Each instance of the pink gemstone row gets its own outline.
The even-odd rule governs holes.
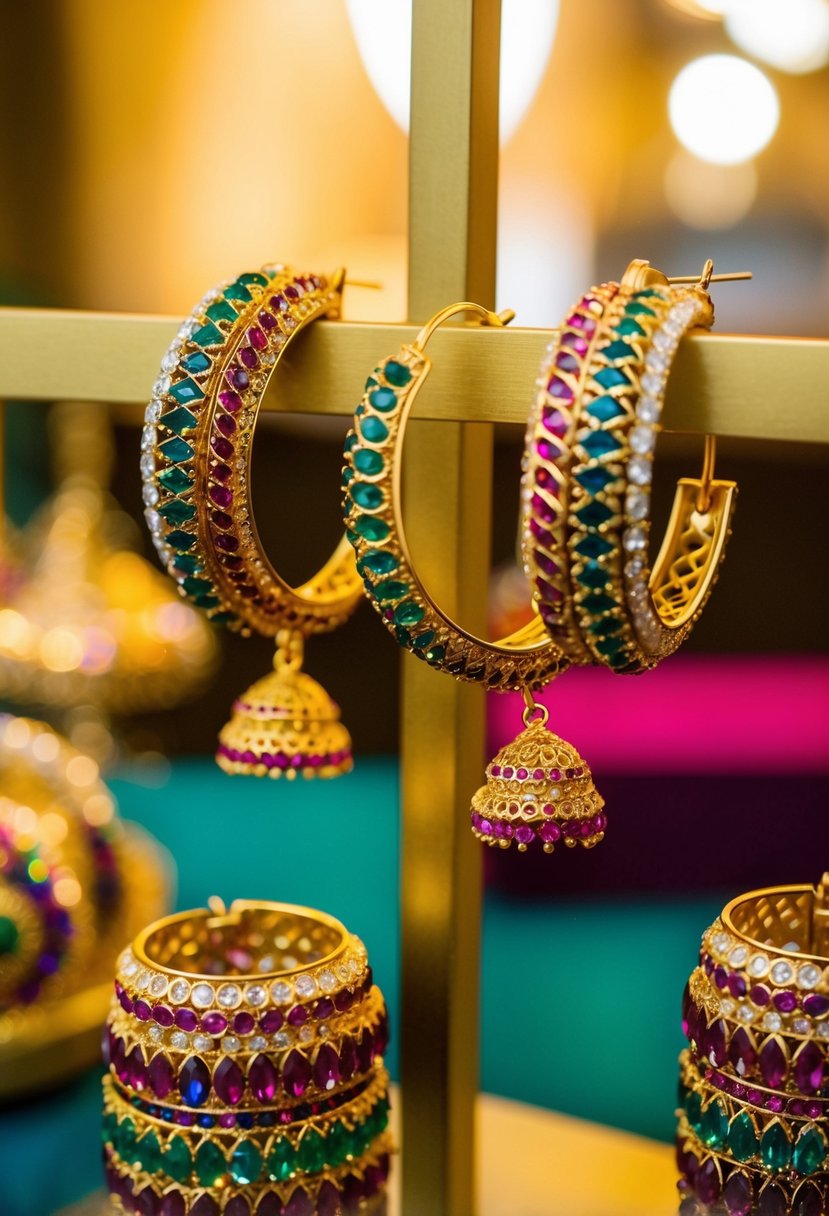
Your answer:
[[[275,768],[280,770],[329,767],[338,767],[352,760],[351,748],[327,754],[314,754],[294,753],[289,756],[281,752],[275,753],[264,752],[257,754],[250,750],[240,750],[221,743],[217,747],[217,752],[232,762],[253,765],[261,764],[268,768]]]
[[[524,823],[514,824],[510,821],[483,816],[473,810],[471,817],[473,831],[483,839],[500,840],[514,840],[519,844],[528,845],[537,840],[550,845],[568,839],[584,841],[604,832],[607,824],[606,813],[600,812],[594,816],[573,819],[561,822],[550,819],[538,825],[532,825]]]
[[[501,766],[493,763],[488,768],[487,775],[493,777],[500,777],[507,780],[525,781],[530,780],[536,781],[547,780],[557,782],[563,780],[571,780],[582,777],[586,774],[586,769],[582,766],[563,770],[556,768],[547,770],[539,768],[529,769],[522,767]]]

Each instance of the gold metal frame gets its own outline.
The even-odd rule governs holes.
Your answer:
[[[403,1202],[406,1215],[469,1216],[475,1211],[473,1108],[478,1068],[478,962],[480,927],[480,850],[466,828],[467,795],[476,784],[483,753],[483,697],[480,690],[445,679],[403,655],[402,816],[403,1017],[401,1031],[404,1129]],[[498,143],[497,124],[500,0],[419,0],[414,8],[410,172],[409,315],[420,322],[453,299],[469,298],[494,307]],[[407,480],[417,497],[417,511],[408,510],[409,530],[424,578],[446,610],[474,630],[482,628],[489,549],[491,422],[525,424],[531,385],[550,333],[512,328],[508,343],[485,331],[451,328],[434,336],[442,391],[430,394],[407,442]],[[704,335],[685,341],[676,360],[663,419],[666,428],[744,438],[829,443],[829,419],[824,386],[829,378],[829,340]],[[179,323],[170,318],[41,310],[0,309],[0,399],[76,399],[137,404],[146,400],[159,359]],[[318,322],[266,398],[265,408],[350,416],[366,371],[379,354],[413,341],[419,326]],[[440,443],[433,443],[435,421],[440,425]]]

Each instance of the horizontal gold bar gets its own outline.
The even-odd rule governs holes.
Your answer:
[[[664,421],[668,429],[696,432],[712,431],[723,436],[829,444],[829,415],[825,387],[829,379],[829,340],[700,334],[687,339],[680,347],[670,379]],[[26,309],[0,309],[0,398],[44,400],[71,399],[132,403],[147,401],[163,352],[176,333],[177,321],[169,317]],[[446,327],[436,334],[428,351],[435,364],[434,376],[418,402],[418,417],[443,420],[525,423],[537,370],[551,330]],[[285,412],[349,416],[360,397],[365,379],[377,362],[417,335],[417,326],[352,322],[316,322],[290,352],[267,397],[266,407]]]

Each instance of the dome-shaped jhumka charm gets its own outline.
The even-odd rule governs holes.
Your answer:
[[[574,747],[547,729],[547,711],[527,694],[527,708],[524,713],[525,729],[510,743],[500,750],[486,769],[486,782],[472,798],[471,823],[473,834],[487,845],[508,848],[514,843],[522,853],[532,846],[551,854],[557,845],[592,847],[603,839],[606,826],[603,799],[594,786],[590,769]]]
[[[216,760],[220,767],[229,774],[294,778],[298,776],[331,778],[349,772],[353,766],[350,735],[340,720],[340,709],[319,683],[301,670],[302,635],[283,630],[278,636],[273,671],[255,683],[235,702],[231,719],[220,732]]]

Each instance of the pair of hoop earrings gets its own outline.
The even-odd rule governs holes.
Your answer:
[[[654,564],[649,566],[650,482],[667,376],[680,339],[689,329],[713,324],[710,261],[696,284],[673,282],[643,261],[632,261],[620,282],[596,286],[577,303],[547,349],[528,427],[522,486],[523,559],[537,609],[528,625],[495,643],[476,638],[446,616],[421,583],[408,552],[401,510],[401,459],[407,419],[431,367],[425,348],[435,330],[456,313],[471,312],[481,324],[502,327],[510,320],[469,301],[449,306],[427,323],[413,342],[382,362],[369,377],[346,442],[343,482],[346,535],[325,568],[300,588],[290,588],[271,567],[256,533],[250,497],[251,439],[262,396],[284,350],[299,331],[319,316],[338,316],[344,276],[339,270],[330,281],[272,265],[224,285],[201,302],[166,355],[148,412],[142,460],[148,519],[160,556],[186,597],[229,628],[277,637],[276,670],[242,696],[221,735],[217,760],[229,772],[333,776],[351,768],[350,743],[331,698],[300,669],[304,637],[342,624],[364,591],[399,644],[437,670],[496,691],[520,691],[525,698],[524,729],[486,768],[486,783],[473,798],[472,829],[486,844],[552,852],[557,843],[590,847],[602,840],[607,820],[589,768],[577,751],[547,729],[547,711],[533,696],[569,665],[602,664],[619,673],[644,672],[676,649],[688,634],[710,594],[728,538],[737,486],[714,478],[714,438],[708,436],[702,475],[680,481],[666,534]]]

